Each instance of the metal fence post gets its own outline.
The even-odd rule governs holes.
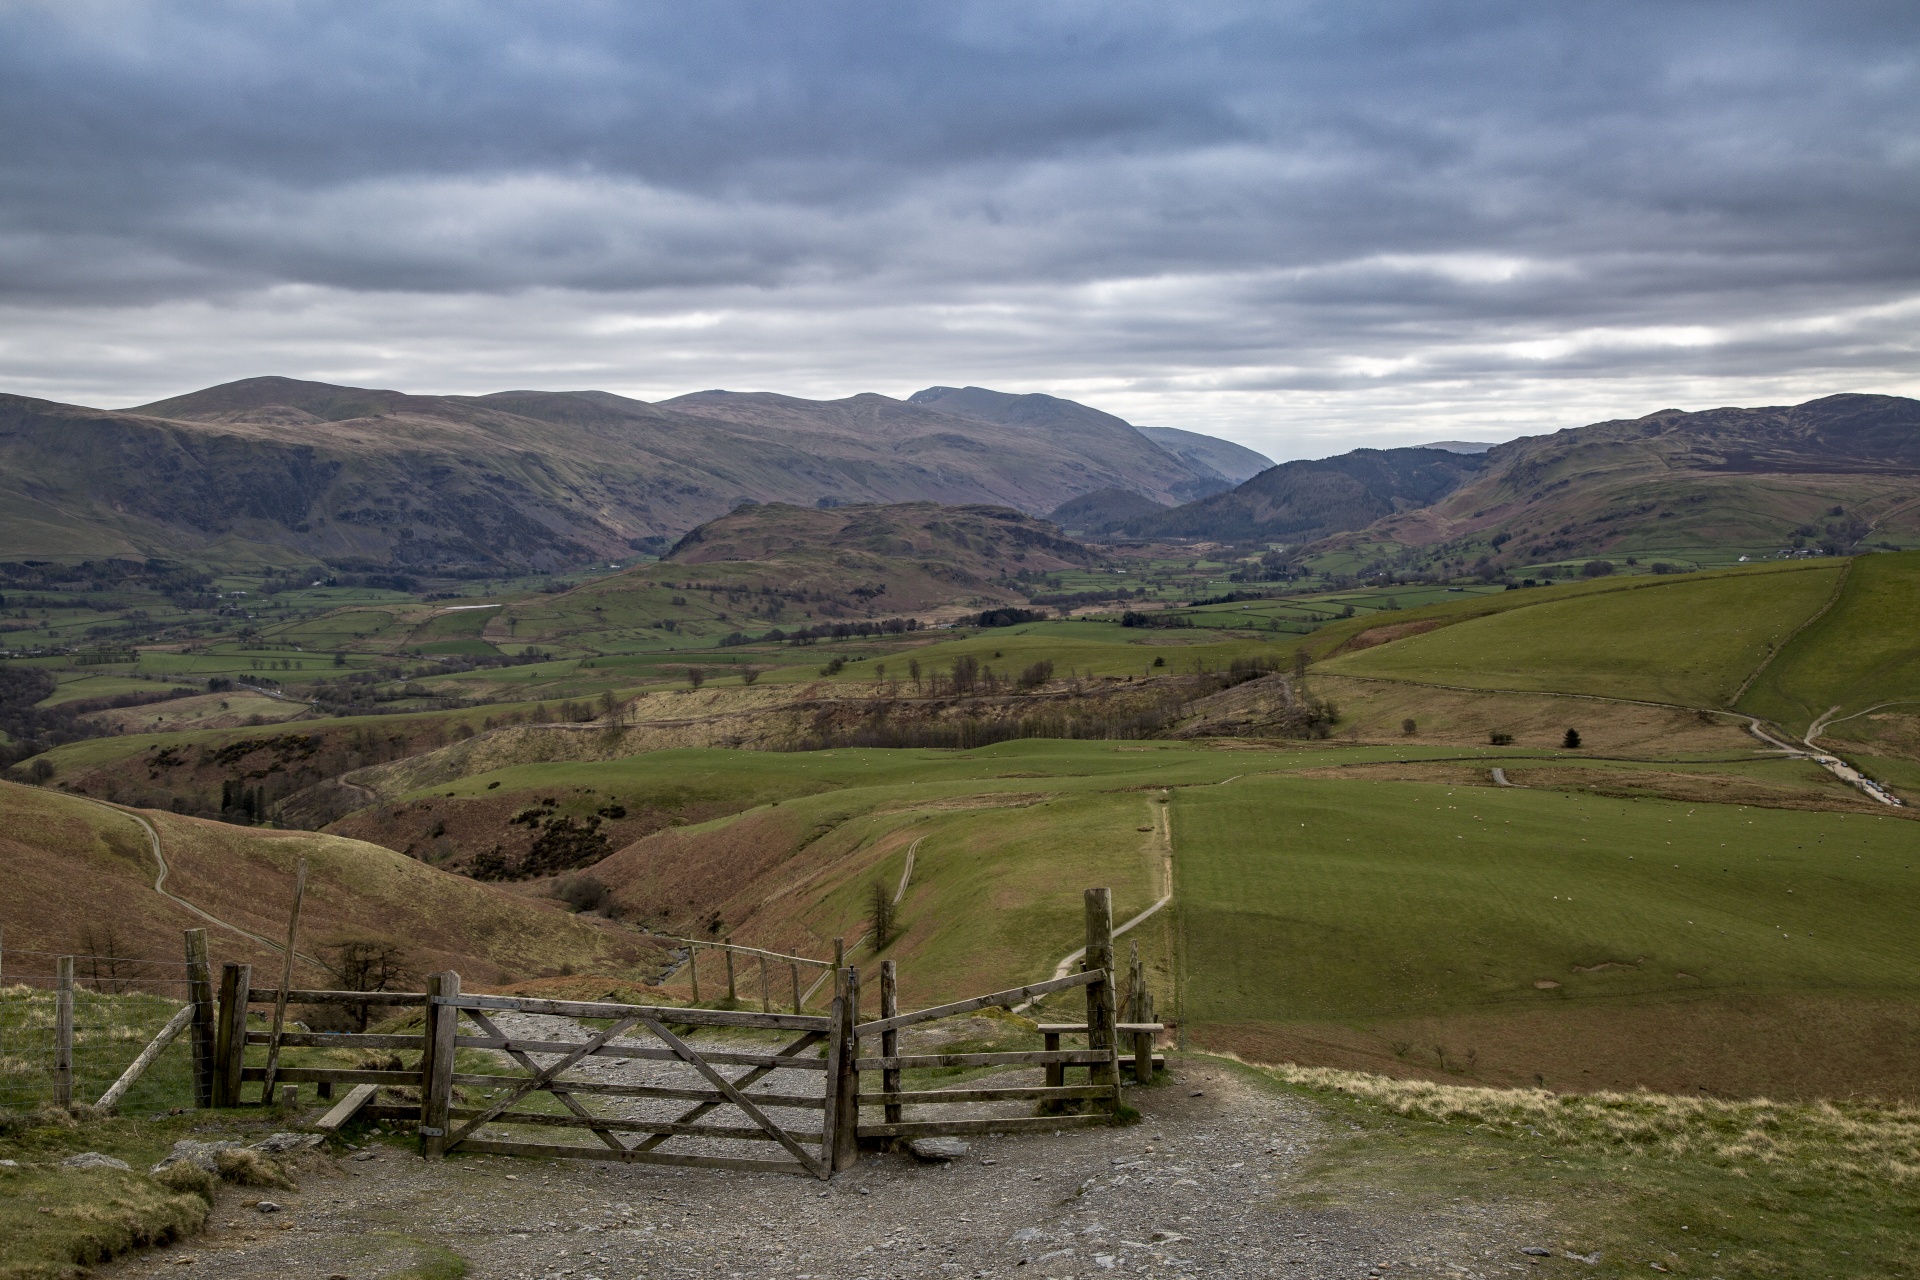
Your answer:
[[[194,1011],[189,1033],[193,1073],[195,1107],[203,1108],[213,1105],[213,1087],[215,1056],[215,1015],[206,930],[198,928],[184,931],[188,984],[188,1000]]]
[[[74,961],[73,956],[60,956],[57,961],[57,978],[54,1063],[53,1080],[54,1105],[64,1108],[71,1105],[73,1093],[73,1050],[74,1020],[73,997]]]

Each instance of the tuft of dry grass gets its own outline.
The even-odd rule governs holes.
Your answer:
[[[1740,1175],[1771,1169],[1790,1169],[1823,1177],[1904,1185],[1920,1184],[1920,1105],[1849,1101],[1775,1102],[1767,1099],[1729,1100],[1638,1092],[1628,1093],[1558,1094],[1544,1089],[1501,1089],[1399,1079],[1336,1069],[1284,1065],[1260,1068],[1277,1080],[1312,1090],[1344,1094],[1408,1118],[1479,1126],[1583,1149],[1677,1160],[1706,1161]]]

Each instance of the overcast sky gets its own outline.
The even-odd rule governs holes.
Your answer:
[[[1079,398],[1139,422],[1215,432],[1284,458],[1443,438],[1501,439],[1670,407],[1789,403],[1843,390],[1920,393],[1920,4],[1888,3],[1472,3],[963,3],[635,3],[11,3],[0,6],[0,390],[114,407],[262,373],[419,391],[601,388],[652,399],[713,387],[824,397],[966,383]]]

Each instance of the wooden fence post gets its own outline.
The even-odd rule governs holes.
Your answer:
[[[1138,941],[1131,942],[1127,1020],[1136,1024],[1153,1022],[1151,994],[1147,987]],[[1152,1063],[1153,1035],[1147,1032],[1133,1032],[1132,1037],[1135,1085],[1144,1085],[1151,1082],[1153,1072]]]
[[[1106,1054],[1106,1060],[1089,1067],[1089,1084],[1111,1086],[1114,1094],[1102,1106],[1111,1111],[1118,1102],[1118,1065],[1115,996],[1112,978],[1113,960],[1111,890],[1107,888],[1089,888],[1084,894],[1086,952],[1082,971],[1104,970],[1106,976],[1085,986],[1089,1051]]]
[[[831,1166],[835,1171],[853,1167],[858,1160],[859,1076],[856,1064],[860,1053],[860,1041],[855,1033],[858,1023],[859,978],[857,969],[850,966],[844,970],[842,981],[845,993],[838,1002],[840,1011],[841,1059],[836,1069],[835,1136]]]
[[[758,956],[759,972],[762,1000],[762,1013],[771,1013],[771,1003],[768,966],[766,956],[762,954]]]
[[[71,1105],[73,1092],[73,1046],[74,1024],[73,997],[74,961],[72,956],[62,956],[57,959],[57,982],[53,1081],[54,1105],[64,1108]]]
[[[189,1032],[196,1107],[205,1108],[213,1105],[213,1086],[215,1058],[215,1010],[210,971],[207,934],[203,928],[185,930],[185,946],[188,980],[188,1000],[194,1011]]]
[[[438,1160],[444,1155],[452,1088],[456,1047],[454,1043],[460,1015],[456,1007],[437,1003],[435,997],[457,997],[460,993],[460,977],[456,971],[429,974],[426,985],[427,1000],[421,1069],[421,1118],[418,1131],[420,1153],[423,1158]]]
[[[251,965],[224,963],[216,1035],[215,1097],[217,1106],[236,1107],[241,1104],[251,972]]]
[[[724,951],[726,964],[727,986],[727,1001],[732,1002],[737,1002],[736,976],[734,954],[730,938],[725,943]]]
[[[841,996],[845,994],[841,981],[844,967],[845,946],[843,938],[835,937],[834,942],[834,954],[833,967],[835,996]]]
[[[261,1099],[261,1106],[272,1106],[289,992],[291,987],[300,919],[308,873],[308,860],[302,856],[298,862],[279,987],[276,996]]]
[[[789,966],[791,974],[793,1009],[794,1014],[799,1015],[803,1013],[803,1001],[799,966],[797,962],[790,962]]]
[[[898,1014],[896,963],[890,959],[881,963],[880,984],[881,1018],[890,1018]],[[898,1053],[899,1033],[894,1028],[881,1032],[881,1051],[883,1056],[892,1057]],[[896,1069],[887,1069],[882,1072],[882,1089],[888,1093],[898,1093],[901,1088],[902,1073]],[[899,1104],[884,1104],[885,1123],[893,1124],[902,1122],[903,1109]]]
[[[692,1003],[698,1006],[700,999],[697,964],[698,950],[698,944],[689,942],[689,967],[692,986]]]

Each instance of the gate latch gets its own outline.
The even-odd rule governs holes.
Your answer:
[[[427,1126],[423,1125],[418,1127],[417,1131],[419,1135],[424,1136],[436,1137],[445,1136],[445,1129],[440,1127]]]

